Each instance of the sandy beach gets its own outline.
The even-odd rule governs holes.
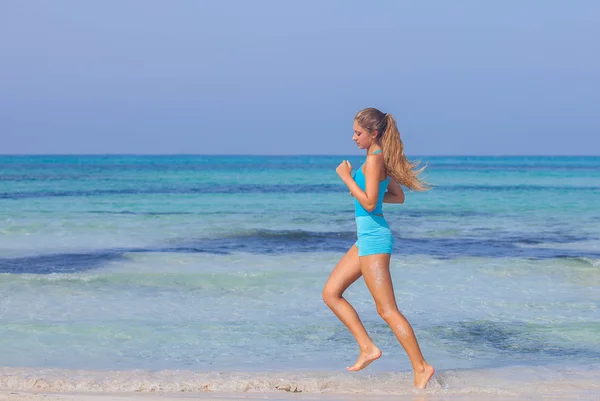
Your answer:
[[[544,394],[525,396],[489,395],[449,395],[419,394],[398,396],[372,395],[328,394],[297,394],[275,393],[247,394],[213,393],[176,394],[170,393],[161,394],[151,393],[138,393],[134,394],[126,393],[44,393],[14,392],[2,391],[0,395],[0,401],[36,401],[40,400],[59,401],[128,401],[149,400],[172,401],[191,400],[216,401],[253,400],[263,400],[282,401],[293,400],[332,401],[356,401],[360,400],[371,401],[463,401],[481,401],[492,400],[496,401],[531,400],[588,400],[595,401],[600,400],[600,395],[596,396],[589,394],[564,394],[560,396]]]
[[[586,371],[535,369],[527,367],[502,369],[439,371],[430,382],[427,389],[417,390],[412,387],[410,374],[406,372],[391,372],[350,375],[334,372],[228,372],[166,371],[108,371],[12,368],[0,368],[0,401],[9,400],[97,401],[113,400],[132,401],[145,399],[170,400],[198,399],[206,401],[227,400],[249,400],[262,399],[282,401],[291,400],[341,401],[348,400],[452,401],[515,400],[575,400],[600,401],[600,375],[598,371]]]

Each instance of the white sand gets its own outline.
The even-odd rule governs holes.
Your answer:
[[[476,370],[438,371],[425,390],[413,390],[411,372],[386,372],[370,374],[351,374],[335,372],[236,372],[146,371],[137,370],[109,371],[17,368],[0,367],[0,400],[95,401],[119,400],[124,401],[149,400],[171,401],[192,399],[207,401],[251,400],[300,401],[443,401],[525,400],[600,401],[600,370],[534,367],[527,366]]]
[[[476,395],[443,395],[435,394],[393,395],[387,396],[375,395],[323,394],[259,393],[187,393],[183,394],[161,393],[36,393],[0,391],[0,401],[92,401],[138,401],[142,400],[173,401],[197,400],[206,401],[226,401],[243,400],[247,401],[258,400],[285,401],[295,400],[302,401],[415,401],[526,401],[541,400],[550,401],[567,400],[572,401],[579,400],[600,401],[600,395],[586,394],[564,394],[560,396],[545,394],[541,394],[524,397],[522,395],[514,396],[482,394]]]

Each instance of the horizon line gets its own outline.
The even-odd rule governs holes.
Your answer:
[[[205,154],[201,153],[0,153],[0,157],[12,156],[19,157],[44,156],[127,156],[146,157],[169,156],[192,156],[215,157],[311,157],[324,157],[347,156],[361,156],[364,154],[336,153],[328,154],[324,153],[314,154],[287,154],[233,153],[229,154],[223,153],[209,153]],[[600,154],[413,154],[409,157],[600,157]]]

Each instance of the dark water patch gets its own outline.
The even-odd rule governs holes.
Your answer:
[[[0,199],[14,199],[12,200],[35,198],[70,197],[84,197],[130,195],[149,195],[170,194],[174,195],[189,194],[195,195],[210,194],[278,194],[319,193],[348,192],[341,185],[325,184],[301,185],[255,185],[251,184],[233,185],[220,185],[210,184],[196,187],[174,187],[123,189],[119,189],[75,191],[32,191],[10,192],[0,193]]]
[[[64,273],[74,273],[98,268],[108,262],[119,260],[123,258],[122,252],[107,250],[84,253],[64,253],[21,257],[15,258],[0,258],[0,273],[21,274],[41,274]]]
[[[118,190],[100,190],[78,191],[28,191],[20,192],[0,193],[0,199],[10,199],[17,200],[24,199],[41,198],[64,197],[91,197],[95,196],[118,195],[145,194],[151,194],[170,193],[169,191],[157,189],[152,190],[134,189],[122,189]]]
[[[500,239],[508,243],[512,243],[530,245],[534,245],[546,243],[554,243],[561,244],[585,241],[596,239],[595,237],[580,235],[571,233],[567,233],[563,231],[550,231],[546,232],[542,232],[529,234],[523,233],[517,235],[513,234],[501,234],[495,233],[495,237]]]
[[[78,273],[103,267],[107,263],[115,261],[126,260],[125,254],[142,253],[157,253],[172,252],[195,253],[228,254],[228,252],[217,249],[210,249],[192,244],[180,244],[173,246],[138,248],[123,248],[105,249],[88,252],[66,253],[61,253],[29,256],[13,258],[0,258],[0,273],[19,274],[42,274],[65,273]]]
[[[76,273],[102,267],[107,263],[125,259],[125,254],[140,253],[203,253],[217,255],[223,255],[238,252],[243,252],[263,254],[283,254],[291,252],[346,252],[353,242],[354,232],[329,232],[325,233],[296,230],[285,231],[263,230],[255,230],[238,235],[212,239],[205,239],[172,241],[168,245],[142,248],[127,248],[107,249],[81,253],[62,253],[21,257],[17,258],[0,258],[0,273],[26,274]]]
[[[138,212],[125,210],[123,211],[105,211],[100,210],[96,211],[88,211],[83,213],[96,214],[122,215],[148,215],[152,216],[169,215],[191,215],[196,213],[188,212],[153,212],[149,211],[145,212]],[[210,213],[213,214],[215,213]]]
[[[559,171],[600,171],[600,163],[596,165],[586,164],[577,164],[561,165],[548,163],[522,164],[502,164],[480,163],[449,163],[430,161],[427,164],[430,169],[444,171],[474,171],[481,173],[503,171],[509,172],[542,171],[554,172]]]
[[[0,273],[29,274],[74,273],[102,267],[107,263],[125,258],[124,254],[137,253],[201,253],[211,255],[225,255],[239,252],[265,255],[272,255],[296,253],[333,252],[342,255],[356,242],[356,233],[352,231],[337,231],[317,232],[301,230],[273,230],[260,229],[244,231],[215,238],[186,238],[170,240],[166,243],[146,247],[106,249],[89,252],[75,252],[0,259]],[[417,237],[406,237],[396,232],[393,253],[395,258],[406,256],[422,256],[441,259],[450,259],[467,257],[528,259],[532,260],[545,259],[565,259],[578,261],[595,266],[600,257],[600,252],[551,248],[543,243],[567,243],[590,240],[590,237],[561,233],[532,234],[531,236],[500,233],[493,231],[483,231],[481,236],[462,237],[458,236],[421,238]],[[523,244],[531,244],[540,246],[519,246]]]
[[[548,191],[593,192],[600,191],[600,186],[553,186],[531,185],[440,185],[435,187],[435,190],[451,192],[477,191],[494,192],[544,192]]]
[[[563,258],[600,258],[600,252],[562,249],[556,249],[549,247],[522,247],[521,244],[565,243],[590,240],[589,237],[558,233],[539,237],[523,235],[519,236],[498,234],[493,231],[487,231],[485,236],[477,237],[461,237],[413,238],[395,234],[394,255],[419,255],[447,259],[465,257],[500,258],[548,259]],[[315,232],[300,230],[253,230],[211,239],[185,239],[173,242],[167,251],[178,252],[204,252],[217,254],[243,252],[262,254],[279,254],[313,252],[334,252],[345,253],[356,241],[356,233],[352,231],[339,231]]]
[[[595,258],[600,257],[600,252],[562,249],[557,249],[549,247],[520,247],[517,242],[510,242],[505,239],[475,238],[462,238],[458,237],[448,238],[412,238],[397,236],[394,246],[394,255],[424,255],[432,257],[447,259],[466,257],[497,258],[551,259],[580,257]]]
[[[477,217],[494,216],[498,216],[501,214],[482,211],[466,210],[444,210],[425,209],[421,210],[403,210],[396,215],[399,217],[409,217],[413,218],[430,217]]]
[[[548,259],[563,258],[600,258],[600,252],[588,252],[577,250],[556,249],[549,247],[523,247],[519,244],[562,243],[590,240],[590,237],[567,235],[563,233],[551,234],[542,237],[506,235],[489,232],[484,236],[467,238],[463,237],[413,238],[395,234],[394,255],[419,255],[447,259],[465,257],[500,258]],[[251,230],[212,239],[185,239],[174,241],[166,248],[153,248],[148,251],[183,252],[199,252],[219,254],[226,254],[238,252],[245,252],[265,255],[310,252],[334,252],[345,253],[356,241],[356,231],[339,231],[317,232],[298,230]]]
[[[107,173],[112,174],[123,172],[156,173],[213,173],[217,171],[226,172],[236,171],[237,172],[259,172],[268,170],[273,171],[292,171],[296,170],[311,171],[321,171],[329,169],[334,171],[337,164],[329,166],[315,165],[304,165],[300,163],[258,163],[241,162],[237,163],[219,163],[209,164],[205,163],[197,164],[172,164],[168,163],[162,164],[141,163],[137,164],[87,164],[79,165],[57,164],[32,164],[25,166],[20,166],[19,170],[28,171],[33,175],[44,169],[50,169],[54,172],[74,171],[80,174],[90,175],[103,174]]]
[[[4,165],[14,170],[37,171],[44,169],[93,172],[106,171],[117,171],[182,172],[227,171],[300,170],[306,171],[327,170],[333,171],[342,159],[349,159],[353,164],[364,161],[364,157],[350,156],[244,156],[163,156],[158,155],[154,156],[81,156],[26,158],[14,158],[8,159],[0,157],[0,172]]]
[[[245,214],[258,214],[254,211],[250,211],[236,210],[234,214],[230,211],[216,211],[212,210],[206,211],[188,212],[166,211],[162,212],[144,211],[133,211],[125,210],[121,211],[97,210],[91,210],[80,213],[99,214],[130,215],[187,215],[222,214],[227,216]],[[457,218],[470,217],[498,216],[500,215],[486,212],[453,210],[423,210],[421,211],[403,211],[399,217],[404,218],[418,218],[434,216],[439,217],[459,217]],[[327,219],[332,219],[332,213],[307,212],[297,211],[291,221],[297,223],[308,223],[323,220],[325,214]],[[348,221],[348,216],[353,215],[355,209],[340,209],[334,213],[338,214],[342,217],[337,221],[331,220],[332,223],[340,222],[344,223]],[[493,230],[483,228],[479,230]]]
[[[42,180],[42,177],[36,175],[20,174],[0,174],[0,181],[5,181],[5,182],[9,181],[22,182],[33,181],[37,181]]]
[[[424,238],[404,237],[400,234],[395,233],[394,255],[423,255],[439,258],[477,257],[488,258],[521,258],[530,259],[587,258],[596,259],[600,257],[600,252],[562,249],[557,249],[543,245],[538,247],[530,246],[524,247],[519,245],[537,245],[547,243],[568,243],[591,240],[591,237],[560,233],[553,233],[525,235],[499,234],[493,231],[482,231],[487,234],[477,237],[446,237]],[[298,230],[254,230],[224,237],[209,239],[187,240],[172,247],[180,251],[195,250],[212,253],[224,253],[245,252],[263,254],[279,254],[305,252],[345,252],[356,242],[356,233],[352,231],[313,232]]]
[[[167,246],[140,248],[100,250],[86,253],[67,253],[30,256],[15,258],[0,258],[0,273],[21,274],[77,273],[100,268],[113,261],[126,260],[126,254],[143,253],[200,253],[210,255],[226,255],[240,252],[265,255],[276,255],[294,253],[337,252],[341,257],[356,241],[350,233],[325,239],[317,235],[304,237],[299,236],[294,240],[259,235],[249,236],[244,240],[237,239],[191,240]],[[461,245],[462,249],[449,251],[446,247],[450,244],[428,244],[421,242],[416,246],[414,240],[394,245],[394,257],[421,255],[441,259],[452,259],[466,256],[488,258],[559,259],[563,258],[577,261],[593,266],[600,258],[600,253],[574,251],[570,252],[564,251],[559,252],[549,249],[537,249],[532,252],[520,252],[516,250],[498,248],[492,251],[483,249],[481,245],[469,246]]]
[[[0,181],[27,182],[46,182],[50,181],[73,180],[77,180],[98,179],[99,177],[88,174],[67,174],[45,173],[41,173],[39,174],[0,174]]]
[[[271,185],[267,184],[263,185],[256,184],[228,185],[208,184],[203,186],[189,187],[135,188],[58,191],[21,191],[0,193],[0,199],[9,199],[13,200],[43,198],[70,197],[82,197],[86,198],[100,196],[155,195],[197,195],[222,194],[303,194],[347,193],[347,189],[343,185],[333,184],[317,184]],[[440,186],[435,190],[454,192],[473,191],[496,192],[539,192],[550,191],[573,192],[600,192],[600,187],[520,186]],[[462,213],[466,216],[481,215],[474,212],[452,212],[456,215]],[[425,212],[408,212],[419,216]]]
[[[269,255],[296,252],[346,252],[353,242],[356,235],[352,232],[312,232],[297,230],[284,231],[264,230],[254,230],[239,235],[213,239],[185,239],[171,242],[163,246],[159,246],[140,248],[122,248],[108,249],[79,253],[62,253],[11,258],[0,258],[0,273],[27,274],[75,273],[100,268],[107,263],[120,260],[125,260],[125,254],[140,253],[203,253],[217,255],[224,255],[239,252],[245,252]]]
[[[554,334],[553,327],[541,325],[516,322],[496,322],[484,320],[460,322],[442,327],[438,326],[431,329],[437,337],[452,343],[458,343],[460,348],[464,348],[465,344],[471,348],[474,354],[487,349],[492,349],[496,352],[511,356],[515,359],[540,357],[549,358],[579,357],[588,358],[600,358],[600,350],[573,344],[567,344],[561,336]],[[589,324],[584,322],[585,327],[589,331]],[[600,335],[600,325],[597,329]],[[577,322],[570,325],[577,326]]]
[[[217,254],[225,254],[243,252],[268,255],[273,254],[301,253],[310,252],[335,252],[344,253],[356,242],[356,232],[336,232],[316,233],[304,231],[279,231],[257,230],[239,235],[209,239],[185,240],[165,248],[155,248],[154,251],[180,252],[201,252]],[[600,252],[586,252],[547,248],[523,248],[505,240],[450,238],[404,238],[396,236],[394,247],[394,254],[399,256],[404,255],[410,256],[419,255],[448,259],[461,257],[504,258],[548,259],[570,257],[585,257],[596,258],[600,257]]]
[[[282,254],[300,252],[346,252],[356,239],[356,232],[314,232],[299,230],[253,230],[241,234],[212,239],[188,240],[167,249],[171,251],[191,251],[199,250],[203,252],[223,254],[224,253],[245,252],[263,254]]]

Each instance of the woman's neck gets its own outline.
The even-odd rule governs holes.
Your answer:
[[[381,150],[382,150],[380,145],[378,144],[372,144],[367,150],[367,155],[369,155],[376,151]]]

